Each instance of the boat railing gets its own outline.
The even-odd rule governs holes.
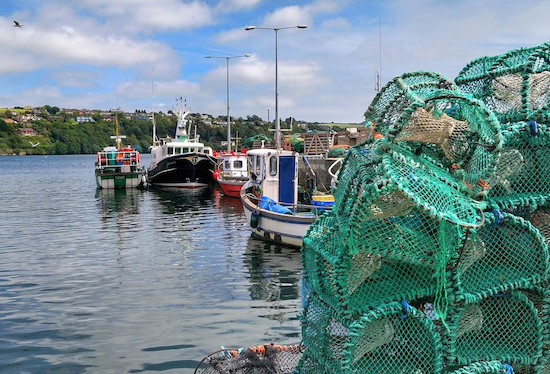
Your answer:
[[[140,158],[139,152],[135,151],[100,151],[97,155],[97,165],[102,168],[114,168],[119,167],[125,165],[135,166],[139,166]]]
[[[279,202],[278,204],[290,209],[294,214],[301,212],[301,213],[308,212],[314,213],[316,217],[321,213],[325,212],[327,210],[331,210],[333,206],[319,206],[304,204],[298,204]],[[255,201],[257,206],[261,200],[257,196],[251,193],[246,193],[245,197],[251,201]]]

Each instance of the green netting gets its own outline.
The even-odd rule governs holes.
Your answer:
[[[449,275],[452,279],[449,283],[457,287],[453,292],[455,301],[465,300],[469,302],[477,301],[488,295],[492,295],[509,290],[527,287],[534,284],[539,284],[548,277],[549,266],[548,248],[538,230],[528,222],[511,214],[503,213],[497,216],[491,213],[485,213],[485,224],[477,230],[472,230],[467,234],[467,238],[464,242],[456,263],[448,267]]]
[[[435,73],[423,72],[416,72],[405,74],[392,80],[377,96],[365,114],[366,122],[377,132],[386,137],[388,142],[397,142],[403,147],[418,152],[421,147],[421,153],[433,153],[432,157],[459,174],[469,184],[475,184],[492,172],[501,143],[499,123],[496,117],[482,102],[464,94],[448,83],[445,78]]]
[[[404,115],[410,116],[411,113],[406,114],[405,109],[417,102],[434,91],[444,88],[456,89],[454,83],[444,76],[433,72],[423,71],[409,72],[395,78],[383,87],[379,94],[373,100],[365,114],[366,121],[372,123],[375,131],[387,134],[394,124],[401,120]]]
[[[504,364],[498,361],[490,361],[484,362],[474,363],[470,365],[461,368],[455,371],[449,372],[449,374],[512,374]],[[513,374],[517,374],[515,370]]]
[[[236,349],[224,348],[208,355],[201,361],[195,370],[195,374],[289,374],[294,371],[302,355],[303,347],[298,344],[294,345],[282,345],[266,344],[264,345],[243,349]]]
[[[537,209],[533,212],[527,215],[527,218],[532,225],[538,229],[540,233],[545,239],[547,246],[550,242],[550,208],[546,207],[542,207]]]
[[[448,323],[450,331],[444,333],[443,342],[446,352],[447,359],[450,364],[466,365],[477,361],[492,360],[498,360],[512,364],[536,364],[542,355],[543,321],[539,318],[539,314],[533,303],[523,294],[515,290],[510,293],[497,295],[488,297],[476,303],[454,307]]]
[[[503,209],[516,209],[522,207],[542,205],[550,198],[550,144],[550,131],[547,126],[539,124],[520,122],[509,125],[503,132],[504,144],[499,162],[497,162],[495,174],[487,180],[490,186],[489,197],[494,205]]]
[[[413,261],[400,261],[398,250],[391,251],[392,247],[387,245],[387,241],[380,241],[378,246],[373,246],[371,250],[352,251],[341,241],[333,211],[327,212],[313,224],[304,240],[304,245],[302,251],[302,258],[308,281],[313,289],[321,295],[322,299],[342,314],[362,313],[381,303],[405,299],[412,299],[435,294],[434,278],[435,268],[431,258],[431,267],[428,263],[428,256],[424,255],[425,264],[420,264],[419,256],[415,256]],[[403,237],[401,242],[414,250],[410,237]],[[437,250],[436,244],[432,243],[431,250]]]
[[[298,367],[298,373],[314,373],[306,366],[313,364],[324,368],[327,373],[440,373],[442,367],[440,338],[435,329],[435,324],[411,306],[405,311],[403,305],[395,302],[381,306],[352,320],[344,318],[314,295],[311,295],[309,304],[305,310],[303,318],[304,324],[302,339],[307,348]]]
[[[513,50],[502,55],[490,57],[486,56],[471,62],[460,72],[455,81],[462,91],[482,100],[497,116],[503,123],[520,121],[529,119],[538,112],[547,112],[550,99],[550,65],[549,60],[550,42],[538,46]]]

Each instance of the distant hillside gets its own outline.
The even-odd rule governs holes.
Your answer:
[[[95,153],[108,145],[114,145],[114,141],[109,137],[115,135],[114,113],[102,111],[63,109],[55,107],[45,106],[38,108],[0,109],[0,155],[23,154],[90,154]],[[148,114],[143,111],[133,113],[119,113],[119,126],[121,135],[127,135],[124,143],[132,146],[137,145],[142,152],[148,152],[151,145],[152,133],[152,125]],[[197,125],[200,141],[216,149],[222,149],[221,142],[226,140],[226,120],[224,116],[216,117],[206,114],[191,114],[192,129]],[[260,134],[272,139],[273,133],[269,130],[274,124],[263,121],[260,117],[253,115],[246,118],[232,118],[232,133],[240,138],[240,144],[244,144],[247,138]],[[177,119],[175,115],[155,113],[157,137],[174,136]],[[308,129],[322,131],[329,130],[330,125],[308,124],[301,121],[299,126],[294,126],[293,132],[300,133]],[[289,128],[291,118],[281,121],[281,127]]]

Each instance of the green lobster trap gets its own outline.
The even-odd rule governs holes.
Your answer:
[[[314,373],[307,365],[312,364],[322,366],[327,373],[413,373],[424,374],[441,372],[442,367],[440,339],[433,322],[406,303],[401,304],[396,302],[383,305],[354,319],[343,318],[313,294],[309,297],[310,301],[304,312],[303,344],[307,347],[297,369],[298,373]]]

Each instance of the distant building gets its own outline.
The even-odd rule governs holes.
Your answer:
[[[77,116],[76,118],[76,122],[79,123],[91,122],[95,122],[95,120],[90,116]]]
[[[36,136],[36,133],[34,129],[30,128],[19,128],[15,131],[19,134],[25,136]]]

